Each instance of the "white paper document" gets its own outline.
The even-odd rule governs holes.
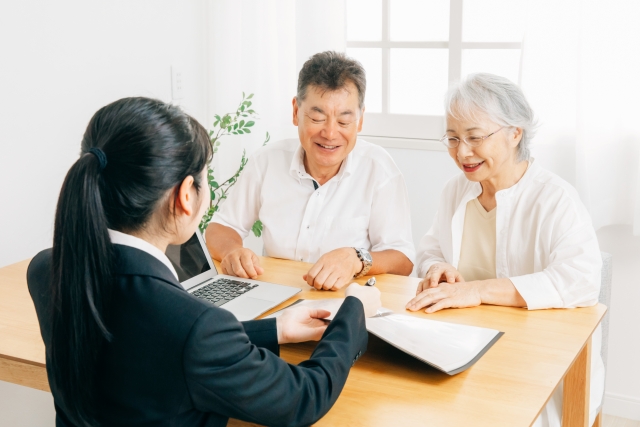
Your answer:
[[[440,370],[451,375],[463,371],[474,363],[503,333],[496,330],[432,320],[408,315],[393,314],[372,317],[366,319],[367,330],[395,347]]]
[[[263,318],[273,318],[278,316],[287,309],[291,307],[296,307],[303,306],[311,308],[319,309],[323,309],[328,311],[332,314],[325,319],[329,320],[333,320],[337,312],[344,301],[344,298],[330,298],[326,299],[319,299],[315,300],[309,299],[300,299],[295,302],[289,306],[272,314]]]
[[[475,363],[504,333],[496,330],[472,326],[462,325],[427,319],[420,317],[403,314],[398,314],[386,308],[380,308],[376,316],[366,319],[367,331],[406,353],[450,375],[464,371]],[[312,300],[298,300],[291,306],[303,306],[324,309],[332,313],[327,319],[332,320],[343,302],[343,298]],[[279,316],[287,308],[267,316],[267,318]]]

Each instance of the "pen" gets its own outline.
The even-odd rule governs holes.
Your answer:
[[[365,286],[375,286],[376,282],[376,278],[375,277],[371,277],[365,284]]]

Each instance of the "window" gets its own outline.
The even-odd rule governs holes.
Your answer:
[[[444,113],[443,98],[448,86],[470,73],[483,71],[498,74],[518,82],[521,46],[524,24],[524,0],[347,0],[347,54],[361,62],[367,71],[366,121],[361,135],[377,137],[385,146],[383,139],[405,139],[404,146],[418,148],[423,144],[438,140],[444,133]]]

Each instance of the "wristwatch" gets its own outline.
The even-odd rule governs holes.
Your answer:
[[[363,267],[361,271],[354,276],[354,278],[358,278],[366,275],[371,268],[373,263],[372,257],[368,250],[361,248],[356,248],[352,248],[355,250],[358,257],[363,263]]]

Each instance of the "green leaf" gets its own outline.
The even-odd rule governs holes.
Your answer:
[[[243,134],[244,133],[242,129],[241,131],[240,129],[236,132],[239,134]]]
[[[243,104],[240,109],[240,111],[244,111],[245,110],[245,106]]]
[[[244,126],[245,122],[246,121],[242,120],[239,122],[239,127],[242,128]]]
[[[236,123],[233,127],[233,128],[235,131],[238,127],[238,123]]]
[[[250,129],[246,128],[242,130],[244,130],[244,133],[251,133]]]
[[[243,99],[245,99],[245,94],[243,91],[242,94]]]
[[[251,127],[255,125],[255,121],[250,121],[246,123],[245,127]]]
[[[257,237],[261,237],[261,235],[263,231],[263,225],[261,221],[259,220],[258,220],[253,224],[252,229],[253,234]]]
[[[254,95],[252,92],[246,99],[251,99]]]

